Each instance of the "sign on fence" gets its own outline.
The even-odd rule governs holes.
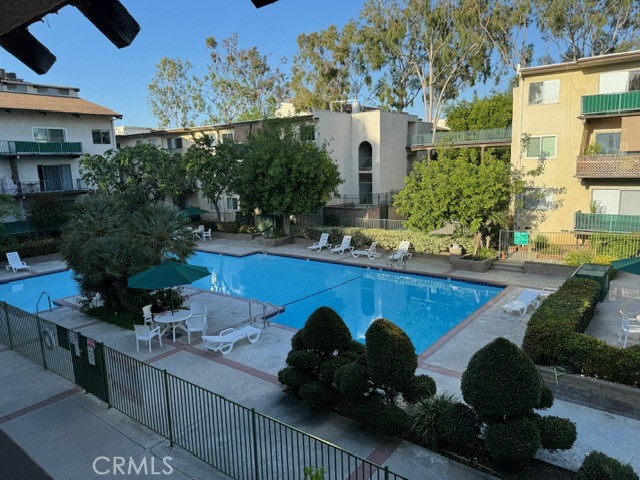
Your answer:
[[[529,237],[528,232],[516,232],[518,231],[514,232],[514,244],[517,245],[521,245],[525,246],[529,244]]]

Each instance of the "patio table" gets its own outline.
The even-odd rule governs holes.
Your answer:
[[[186,333],[187,331],[183,323],[187,319],[192,316],[191,310],[178,310],[173,313],[167,312],[161,315],[154,316],[153,322],[164,325],[164,328],[160,331],[161,335],[165,334],[170,329],[172,330],[173,338],[173,342],[175,343],[176,336],[175,332],[176,328],[181,328]]]

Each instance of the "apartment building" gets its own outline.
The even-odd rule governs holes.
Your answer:
[[[87,187],[80,178],[78,158],[83,154],[101,154],[115,146],[114,118],[121,118],[120,114],[104,107],[80,98],[76,87],[58,86],[30,83],[0,69],[0,183],[2,193],[13,195],[17,199],[22,212],[23,203],[28,197],[45,193],[57,193],[67,196],[71,200],[78,194],[86,192]]]
[[[520,69],[518,86],[513,90],[512,165],[532,169],[541,161],[544,165],[544,173],[534,179],[536,190],[528,192],[516,216],[517,229],[531,228],[543,232],[566,231],[640,231],[640,50],[579,59],[571,62]],[[528,142],[523,142],[523,135],[528,136]]]

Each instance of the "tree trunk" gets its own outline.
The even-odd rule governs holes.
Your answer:
[[[477,231],[474,238],[474,244],[473,257],[477,256],[478,252],[478,251],[481,247],[483,242],[481,241],[483,240],[481,231]]]
[[[222,219],[220,209],[217,201],[214,202],[214,206],[217,216],[218,222],[222,222]]]
[[[285,235],[290,235],[290,219],[288,214],[284,214],[282,215],[283,223],[283,230]]]

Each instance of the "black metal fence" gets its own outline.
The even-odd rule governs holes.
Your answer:
[[[0,301],[0,341],[21,354],[80,386],[123,413],[188,451],[211,466],[235,479],[268,480],[301,480],[306,478],[305,469],[322,470],[325,480],[408,480],[403,477],[312,435],[308,434],[275,419],[245,407],[203,388],[106,346],[87,337]]]

